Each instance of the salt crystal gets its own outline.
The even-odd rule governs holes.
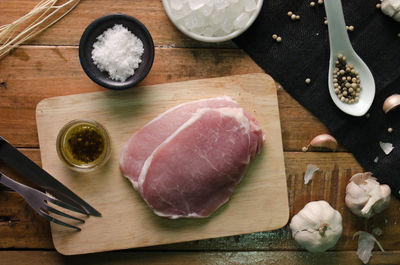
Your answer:
[[[142,41],[122,25],[117,24],[110,28],[97,37],[97,41],[93,44],[92,57],[94,63],[100,71],[107,71],[109,74],[111,79],[118,81],[124,82],[126,79],[134,74],[139,65],[142,61],[141,57],[142,57],[144,50]]]
[[[249,19],[249,17],[248,13],[243,13],[239,15],[235,20],[233,24],[234,24],[235,29],[239,29],[245,26]]]
[[[255,0],[244,0],[245,11],[249,12],[255,10],[257,8],[257,4]]]

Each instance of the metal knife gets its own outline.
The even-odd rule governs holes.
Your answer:
[[[84,214],[96,216],[101,216],[101,213],[99,212],[78,196],[31,160],[20,152],[0,135],[0,159],[4,161],[18,172],[29,179],[34,183],[46,190],[50,194],[75,206],[80,209],[82,209]]]

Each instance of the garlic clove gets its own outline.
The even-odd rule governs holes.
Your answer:
[[[386,114],[392,110],[400,106],[400,96],[399,94],[395,94],[393,95],[392,95],[387,98],[386,99],[383,104],[383,106],[382,108],[385,113]]]
[[[332,136],[328,134],[320,134],[312,139],[309,144],[308,146],[319,148],[323,148],[328,149],[332,151],[336,151],[338,144],[335,138]]]

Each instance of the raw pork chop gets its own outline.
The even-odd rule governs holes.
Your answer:
[[[228,200],[236,186],[241,180],[248,165],[260,149],[262,142],[262,134],[259,127],[254,127],[252,122],[248,119],[241,108],[225,108],[213,109],[205,108],[199,110],[186,122],[153,151],[144,164],[138,180],[140,194],[157,215],[170,218],[191,217],[200,218],[208,216]]]
[[[182,104],[168,110],[148,123],[131,137],[124,146],[120,160],[120,168],[123,175],[131,181],[135,189],[137,189],[137,181],[144,162],[160,144],[192,116],[194,112],[201,108],[239,107],[237,103],[228,97],[216,97],[218,98],[205,99]]]

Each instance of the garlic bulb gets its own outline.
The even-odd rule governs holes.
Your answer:
[[[391,190],[389,186],[384,184],[382,185],[375,179],[369,171],[364,173],[359,173],[352,176],[349,183],[346,188],[346,193],[345,202],[347,206],[354,214],[362,217],[369,218],[375,214],[380,212],[386,208],[389,205],[390,199]]]
[[[292,232],[292,236],[299,245],[311,252],[323,252],[335,245],[340,237],[342,232],[342,216],[338,211],[334,209],[325,201],[316,201],[310,202],[297,214],[293,217],[290,223],[290,228]]]
[[[400,0],[383,0],[381,4],[381,9],[384,14],[389,16],[391,17],[398,22],[400,22]]]

